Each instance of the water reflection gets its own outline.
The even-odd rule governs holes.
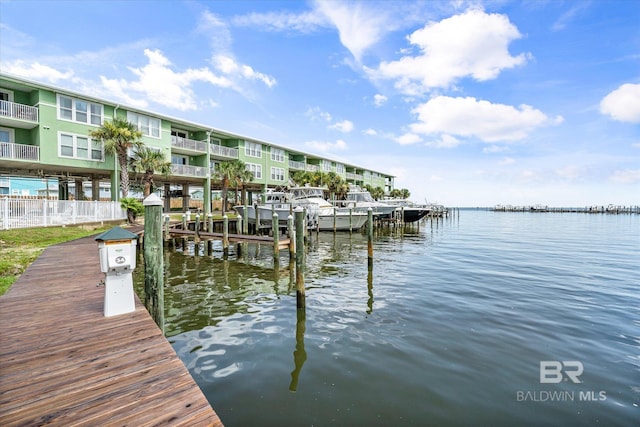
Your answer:
[[[302,367],[307,359],[307,354],[304,345],[304,339],[306,324],[306,308],[300,308],[296,310],[297,317],[295,338],[296,336],[296,346],[293,353],[295,369],[291,373],[291,381],[289,387],[289,391],[297,391],[299,377]]]

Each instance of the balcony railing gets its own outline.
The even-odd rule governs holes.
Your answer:
[[[177,175],[193,177],[206,178],[207,176],[207,168],[203,167],[194,166],[177,164],[171,164],[171,172],[173,175]]]
[[[188,150],[206,153],[207,147],[206,142],[193,140],[172,135],[171,140],[172,138],[172,147],[180,148]]]
[[[306,171],[312,172],[316,172],[320,171],[320,170],[319,166],[315,165],[306,164]]]
[[[39,146],[28,145],[12,143],[0,142],[0,158],[5,159],[17,160],[38,161],[39,159]]]
[[[292,160],[289,160],[289,168],[291,169],[304,170],[306,169],[306,165],[305,162],[296,161]]]
[[[238,157],[238,150],[234,148],[226,147],[218,145],[212,144],[210,144],[210,154],[219,156],[232,158],[237,159]]]
[[[16,119],[24,120],[34,122],[38,122],[38,108],[32,106],[6,101],[0,101],[0,116],[5,117]]]

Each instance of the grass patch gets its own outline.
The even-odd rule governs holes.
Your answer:
[[[111,229],[112,225],[101,227],[52,227],[5,230],[0,231],[0,295],[3,295],[25,270],[48,246],[92,235]]]

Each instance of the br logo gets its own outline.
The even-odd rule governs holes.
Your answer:
[[[540,383],[561,383],[565,377],[569,379],[574,383],[582,383],[578,377],[583,373],[584,369],[583,364],[578,361],[540,361]]]

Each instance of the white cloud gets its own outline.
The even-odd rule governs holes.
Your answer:
[[[22,60],[17,60],[12,62],[1,64],[0,69],[4,72],[9,73],[25,77],[26,78],[54,83],[64,80],[70,79],[74,76],[74,72],[72,71],[61,72],[47,65],[41,64],[38,62],[28,63]]]
[[[384,95],[380,94],[376,94],[375,96],[374,94],[374,103],[376,107],[379,107],[383,105],[387,102],[388,98]]]
[[[482,149],[483,153],[497,153],[502,152],[509,151],[509,147],[505,146],[492,145],[485,147]]]
[[[511,56],[508,50],[509,43],[521,37],[519,31],[509,20],[507,16],[498,14],[488,14],[479,10],[468,10],[467,12],[436,22],[432,22],[408,36],[408,41],[419,49],[420,53],[415,56],[405,56],[396,61],[382,62],[376,70],[366,69],[372,79],[391,79],[396,81],[395,85],[398,90],[409,95],[419,95],[433,88],[447,88],[460,78],[471,77],[479,81],[483,81],[496,78],[502,70],[524,64],[527,58],[526,54]]]
[[[373,9],[368,7],[368,3],[364,3],[325,1],[316,1],[315,4],[316,11],[324,15],[338,30],[341,43],[351,52],[356,61],[360,62],[363,54],[369,47],[379,41],[388,30],[388,25],[385,24],[388,19],[387,12],[382,9]]]
[[[201,33],[206,34],[209,38],[209,42],[213,50],[220,53],[229,53],[231,48],[232,40],[231,33],[226,22],[225,22],[216,15],[207,10],[202,13],[198,24],[196,30]]]
[[[309,141],[304,144],[311,149],[316,152],[329,152],[346,150],[347,146],[346,142],[342,140],[338,140],[334,142],[316,141]]]
[[[354,130],[354,125],[351,121],[347,120],[342,120],[344,121],[337,122],[329,126],[329,129],[332,129],[337,130],[344,133],[348,133]]]
[[[423,141],[421,137],[418,135],[414,133],[406,133],[402,135],[394,138],[395,142],[396,142],[401,145],[409,145],[421,142]]]
[[[448,134],[442,134],[439,140],[431,141],[427,142],[426,145],[437,148],[453,148],[461,144],[463,142],[458,139]]]
[[[635,170],[618,170],[613,173],[609,178],[610,181],[617,183],[623,184],[627,184],[640,183],[640,168]]]
[[[277,84],[276,79],[271,76],[256,71],[250,66],[237,63],[232,57],[225,55],[216,55],[213,59],[213,63],[219,71],[232,77],[235,76],[241,76],[248,80],[256,80],[260,81],[270,88]]]
[[[516,160],[513,158],[509,157],[505,157],[497,163],[499,163],[499,165],[510,165],[516,163]]]
[[[256,28],[269,31],[295,31],[303,33],[308,33],[318,30],[316,29],[329,25],[324,15],[314,11],[298,14],[283,12],[255,13],[235,17],[232,21],[233,25]]]
[[[473,97],[457,98],[442,96],[438,96],[414,108],[413,113],[417,114],[418,122],[410,125],[412,132],[426,135],[442,133],[464,137],[475,137],[487,142],[501,142],[521,140],[538,127],[545,125],[562,122],[562,117],[551,119],[539,110],[527,105],[521,105],[517,108],[512,106],[501,104],[493,104],[484,100],[477,100]]]
[[[332,118],[331,114],[322,110],[318,107],[309,107],[305,113],[305,116],[309,118],[313,121],[324,121],[329,122],[333,119]]]
[[[183,111],[192,110],[197,108],[196,96],[191,88],[191,84],[198,81],[207,82],[215,86],[226,87],[232,87],[232,82],[226,78],[214,75],[208,68],[194,69],[188,69],[182,72],[177,72],[172,69],[172,62],[159,50],[144,49],[144,53],[148,60],[148,64],[141,68],[129,67],[129,70],[139,79],[131,81],[123,79],[109,79],[103,76],[100,77],[103,85],[120,98],[135,105],[146,106],[146,101],[139,99],[140,94],[156,103]]]
[[[618,121],[634,123],[640,123],[640,84],[632,84],[628,83],[622,85],[604,97],[600,104],[600,112],[611,117],[613,119]]]
[[[589,7],[589,2],[576,2],[567,12],[563,13],[553,25],[552,28],[553,31],[557,31],[564,30],[568,25],[572,21],[578,16],[581,11]]]
[[[377,136],[378,134],[378,133],[375,129],[369,128],[365,130],[362,132],[366,135],[371,136]]]

